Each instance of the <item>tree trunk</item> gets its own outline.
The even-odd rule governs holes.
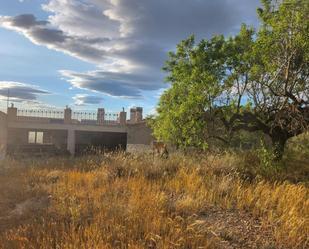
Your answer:
[[[272,141],[273,150],[276,162],[282,159],[284,152],[286,143],[288,139],[288,138],[284,133],[281,133],[274,135],[271,137]]]

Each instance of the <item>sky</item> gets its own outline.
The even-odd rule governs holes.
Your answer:
[[[6,108],[8,94],[12,103],[21,108],[63,108],[67,105],[76,110],[94,110],[100,106],[109,111],[120,111],[123,106],[126,110],[134,106],[142,106],[146,114],[153,114],[160,96],[170,85],[164,81],[165,75],[162,70],[168,51],[174,51],[178,43],[194,33],[197,40],[220,34],[232,35],[238,32],[242,23],[258,27],[256,11],[260,4],[258,0],[0,0],[0,108]]]

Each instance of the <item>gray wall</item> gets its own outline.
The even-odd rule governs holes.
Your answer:
[[[43,138],[43,143],[46,145],[54,145],[53,149],[54,148],[56,148],[60,150],[66,151],[67,145],[67,131],[65,130],[53,130],[33,129],[11,128],[9,128],[7,134],[8,139],[7,148],[7,154],[12,155],[21,152],[27,147],[24,146],[29,146],[28,139],[28,135],[29,131],[35,131],[42,132],[44,133]],[[29,147],[34,147],[30,144],[31,146]]]
[[[6,114],[2,112],[0,112],[0,160],[4,158],[6,153],[7,135],[7,123]]]
[[[127,127],[127,143],[130,144],[137,144],[150,145],[151,143],[154,139],[152,135],[152,129],[146,125],[146,122],[141,122],[143,123],[132,124],[128,124]]]

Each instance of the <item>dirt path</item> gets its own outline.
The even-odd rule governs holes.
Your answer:
[[[7,169],[1,168],[0,173],[0,233],[1,233],[20,224],[24,224],[31,219],[47,208],[49,201],[48,194],[42,191],[34,191],[29,185],[28,180],[22,169]]]
[[[214,209],[208,211],[205,215],[198,217],[194,224],[198,230],[206,230],[210,237],[215,238],[218,242],[219,248],[226,249],[250,248],[255,249],[271,249],[276,248],[274,239],[272,235],[273,228],[269,226],[264,226],[260,220],[253,217],[250,213],[237,210],[222,210]],[[6,230],[10,227],[26,222],[31,217],[36,215],[48,207],[49,201],[49,197],[42,197],[40,198],[32,198],[15,205],[15,208],[4,216],[0,217],[0,232]]]
[[[236,210],[219,210],[213,209],[208,212],[205,216],[199,218],[196,223],[202,228],[206,229],[215,237],[220,241],[220,248],[225,249],[243,248],[270,249],[275,248],[275,242],[273,236],[273,227],[263,225],[261,221],[253,217],[250,213],[242,211]]]

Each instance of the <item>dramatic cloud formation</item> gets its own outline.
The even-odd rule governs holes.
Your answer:
[[[85,94],[78,94],[74,96],[73,99],[75,101],[75,105],[82,106],[90,104],[98,104],[102,103],[103,100],[102,97],[89,95]]]
[[[256,24],[255,13],[259,0],[192,0],[188,1],[178,0],[151,0],[147,1],[135,0],[51,0],[41,8],[51,14],[47,21],[40,21],[30,14],[13,17],[9,16],[0,16],[0,26],[20,32],[36,44],[47,46],[48,48],[63,52],[96,65],[97,69],[90,72],[73,72],[62,70],[62,75],[75,87],[92,90],[119,97],[141,97],[143,90],[157,90],[164,87],[163,80],[164,76],[161,70],[168,51],[174,49],[176,44],[181,40],[192,34],[196,34],[197,39],[210,37],[215,34],[230,34],[238,30],[241,23]]]
[[[31,40],[34,43],[40,45],[44,45],[51,49],[54,49],[58,51],[61,51],[75,57],[96,63],[98,63],[104,59],[104,50],[97,47],[95,45],[105,41],[105,39],[94,39],[96,40],[81,37],[81,38],[69,36],[65,34],[62,30],[51,28],[49,23],[46,21],[37,21],[33,15],[29,14],[25,14],[14,17],[0,16],[0,23],[3,27],[17,31],[21,33]]]
[[[103,71],[91,71],[83,73],[73,72],[71,71],[63,70],[59,72],[66,78],[67,78],[71,85],[77,88],[86,89],[99,92],[103,92],[108,95],[112,96],[123,97],[131,97],[138,98],[142,97],[139,90],[156,90],[160,83],[155,84],[158,78],[145,75],[134,74],[126,73],[122,73]]]
[[[50,94],[49,92],[41,89],[39,87],[23,83],[17,82],[4,81],[0,81],[0,99],[5,99],[9,96],[10,99],[18,102],[27,101],[27,102],[32,101],[36,102],[38,98],[38,96],[43,95]]]

